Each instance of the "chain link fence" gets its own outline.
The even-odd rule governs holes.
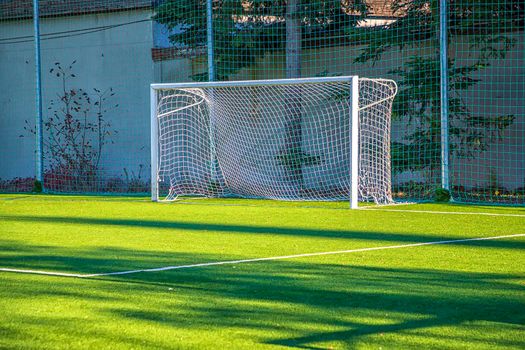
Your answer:
[[[519,0],[396,0],[270,1],[138,0],[52,1],[40,0],[39,5],[43,140],[43,181],[46,191],[65,193],[148,193],[150,180],[149,111],[149,84],[155,82],[267,79],[348,75],[397,80],[400,89],[393,106],[391,157],[393,195],[396,200],[432,200],[436,189],[448,184],[453,198],[463,202],[525,204],[525,5]],[[31,192],[36,174],[36,96],[33,1],[1,0],[0,8],[0,192]],[[444,140],[448,140],[448,162],[444,162]],[[448,128],[444,129],[443,116],[447,116]],[[445,12],[439,3],[448,5]],[[213,35],[207,29],[211,22]]]

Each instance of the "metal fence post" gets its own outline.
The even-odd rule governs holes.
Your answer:
[[[440,79],[441,101],[441,187],[447,190],[450,190],[449,176],[449,107],[448,92],[449,88],[448,81],[448,54],[447,35],[448,28],[447,17],[448,13],[446,0],[440,0]]]
[[[212,18],[213,12],[213,8],[212,4],[213,0],[207,0],[207,5],[206,9],[207,13],[207,43],[208,65],[208,73],[209,81],[214,81],[216,77],[215,71],[214,58],[214,49],[213,26],[213,22]]]
[[[39,17],[39,5],[38,0],[33,0],[34,33],[35,55],[35,67],[36,89],[36,119],[35,123],[36,139],[36,179],[42,186],[42,190],[44,189],[43,168],[43,128],[42,107],[41,84],[41,65],[40,42]]]

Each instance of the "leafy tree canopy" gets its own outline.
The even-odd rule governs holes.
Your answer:
[[[270,53],[284,50],[286,39],[285,19],[286,15],[286,1],[254,0],[213,0],[214,41],[217,73],[219,80],[224,80],[241,69],[255,64],[256,60]],[[355,26],[358,20],[368,13],[368,7],[365,0],[339,0],[319,1],[297,0],[298,10],[294,15],[299,20],[303,47],[316,38],[331,36],[345,37],[344,29]],[[194,48],[206,44],[206,0],[168,0],[158,6],[154,18],[158,22],[164,24],[170,29],[179,29],[170,38],[171,42]],[[206,79],[206,74],[199,78]]]

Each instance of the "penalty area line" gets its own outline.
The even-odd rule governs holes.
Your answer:
[[[0,268],[0,272],[7,272],[33,274],[54,276],[63,277],[88,278],[123,275],[142,273],[159,272],[163,271],[204,267],[258,262],[302,258],[319,256],[349,254],[352,253],[374,251],[392,249],[397,249],[426,246],[450,244],[479,241],[495,240],[509,238],[525,237],[525,234],[518,234],[460,239],[414,243],[408,244],[385,246],[362,248],[334,251],[309,253],[279,256],[246,259],[221,261],[182,265],[160,267],[156,268],[142,269],[123,271],[101,273],[83,274],[57,272],[36,270],[31,270],[8,268]]]

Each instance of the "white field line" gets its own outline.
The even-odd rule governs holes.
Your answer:
[[[47,275],[54,276],[67,277],[71,277],[82,278],[87,277],[87,275],[81,274],[71,273],[55,272],[39,270],[13,269],[15,268],[0,268],[0,272],[6,272],[23,273],[30,274]]]
[[[358,210],[369,211],[395,212],[412,213],[426,213],[430,214],[459,215],[471,215],[490,216],[513,217],[521,217],[525,218],[525,214],[506,214],[498,213],[476,212],[464,212],[458,211],[460,212],[437,211],[417,210],[413,210],[393,209],[379,208],[367,207],[363,207]]]
[[[369,211],[384,211],[408,213],[425,213],[434,214],[457,215],[473,215],[503,217],[521,217],[525,218],[525,214],[505,214],[499,213],[477,212],[447,211],[416,210],[402,209],[390,209],[388,208],[403,206],[415,205],[420,204],[415,202],[404,202],[400,203],[381,204],[368,207],[359,207],[358,210]],[[176,202],[180,205],[201,205],[226,207],[230,206],[235,207],[245,207],[268,208],[279,208],[302,209],[340,210],[348,210],[348,207],[335,208],[310,205],[291,206],[273,205],[268,205],[260,206],[256,204],[217,203],[208,203],[185,201],[189,198],[185,198],[179,199],[173,202],[164,201],[161,203],[172,203]],[[204,197],[195,197],[190,199],[192,200],[209,199]]]
[[[343,254],[392,249],[396,249],[425,246],[433,245],[448,244],[477,241],[495,240],[508,238],[525,237],[525,234],[519,234],[463,239],[423,242],[419,243],[363,248],[335,251],[310,253],[290,255],[270,257],[222,261],[162,267],[155,268],[103,273],[83,274],[55,272],[36,270],[30,270],[7,268],[0,268],[0,272],[9,272],[33,274],[46,275],[65,277],[87,278],[142,273],[155,272],[171,270],[213,266],[248,263],[266,261],[290,259],[319,256]]]

